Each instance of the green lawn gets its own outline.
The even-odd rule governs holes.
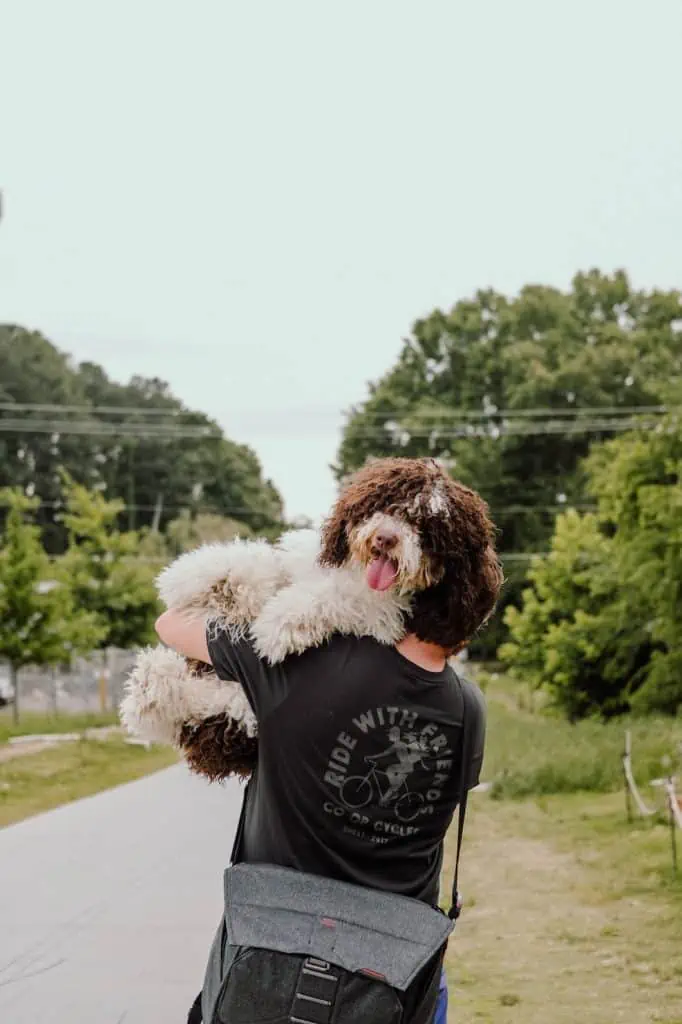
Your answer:
[[[639,785],[646,787],[651,779],[667,773],[671,761],[677,768],[682,740],[682,719],[656,717],[619,719],[605,724],[591,720],[572,725],[541,706],[533,711],[530,694],[501,675],[496,677],[483,673],[480,680],[486,692],[489,714],[489,728],[483,777],[493,782],[495,796],[502,798],[519,798],[544,794],[578,792],[609,792],[622,786],[622,757],[626,729],[631,731],[634,774]]]
[[[83,713],[77,714],[67,713],[55,715],[28,711],[21,713],[20,722],[16,725],[13,720],[11,707],[0,708],[0,744],[7,742],[12,737],[33,734],[52,734],[59,733],[80,732],[85,729],[104,726],[117,725],[119,721],[118,712],[101,713]]]
[[[473,794],[462,854],[461,883],[466,907],[448,951],[447,966],[450,988],[450,1020],[459,1024],[582,1024],[682,1024],[682,878],[673,876],[669,828],[663,819],[627,821],[619,771],[624,723],[602,726],[589,722],[574,727],[530,709],[505,679],[495,679],[488,684],[489,728],[485,777],[495,783],[492,793]],[[632,723],[634,760],[642,784],[661,771],[661,757],[673,753],[681,724],[659,721]],[[454,852],[454,837],[449,837],[444,883],[448,884]],[[646,798],[653,801],[653,790],[644,788]],[[682,857],[682,833],[677,833]]]
[[[141,777],[177,762],[177,754],[170,748],[154,746],[148,751],[143,747],[126,743],[122,737],[114,736],[105,740],[77,741],[0,762],[0,828],[35,814]]]

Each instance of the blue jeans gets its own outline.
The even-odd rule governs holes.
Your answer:
[[[441,974],[438,996],[438,1000],[434,1017],[434,1024],[446,1024],[447,1020],[448,998],[447,982],[444,969]]]

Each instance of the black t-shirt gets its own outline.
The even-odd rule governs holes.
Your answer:
[[[323,647],[311,649],[273,666],[259,659],[248,640],[234,642],[225,634],[209,637],[209,653],[218,677],[242,683],[260,727],[258,765],[250,784],[241,857],[246,862],[275,864],[437,903],[444,837],[460,798],[464,687],[469,691],[466,703],[467,729],[471,729],[473,756],[467,771],[467,788],[478,784],[485,738],[485,707],[481,691],[468,681],[460,681],[450,666],[437,673],[418,668],[395,649],[369,638],[335,636]]]

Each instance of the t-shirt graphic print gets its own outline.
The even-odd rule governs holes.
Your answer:
[[[339,733],[329,758],[324,780],[331,795],[324,805],[324,813],[332,815],[344,823],[344,831],[352,830],[356,836],[376,844],[385,844],[390,836],[414,836],[419,834],[424,818],[433,814],[455,770],[453,749],[444,730],[439,724],[421,719],[416,712],[391,706],[368,709],[354,718],[347,729]]]

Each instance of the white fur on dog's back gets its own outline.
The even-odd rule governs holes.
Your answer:
[[[252,540],[237,539],[227,543],[208,544],[180,556],[158,576],[157,585],[160,596],[167,608],[189,611],[204,611],[208,606],[211,589],[226,584],[235,599],[238,621],[250,621],[278,590],[314,567],[319,549],[319,537],[314,530],[295,530],[284,534],[277,544],[273,545],[262,539]]]
[[[276,545],[288,573],[292,579],[314,567],[320,551],[320,534],[314,529],[307,528],[288,531],[281,536]]]
[[[160,596],[166,607],[178,610],[191,610],[205,608],[212,588],[229,580],[235,588],[244,580],[251,592],[251,606],[261,605],[282,583],[282,560],[278,551],[264,540],[244,540],[239,539],[226,543],[208,544],[180,556],[158,576],[157,585]]]

